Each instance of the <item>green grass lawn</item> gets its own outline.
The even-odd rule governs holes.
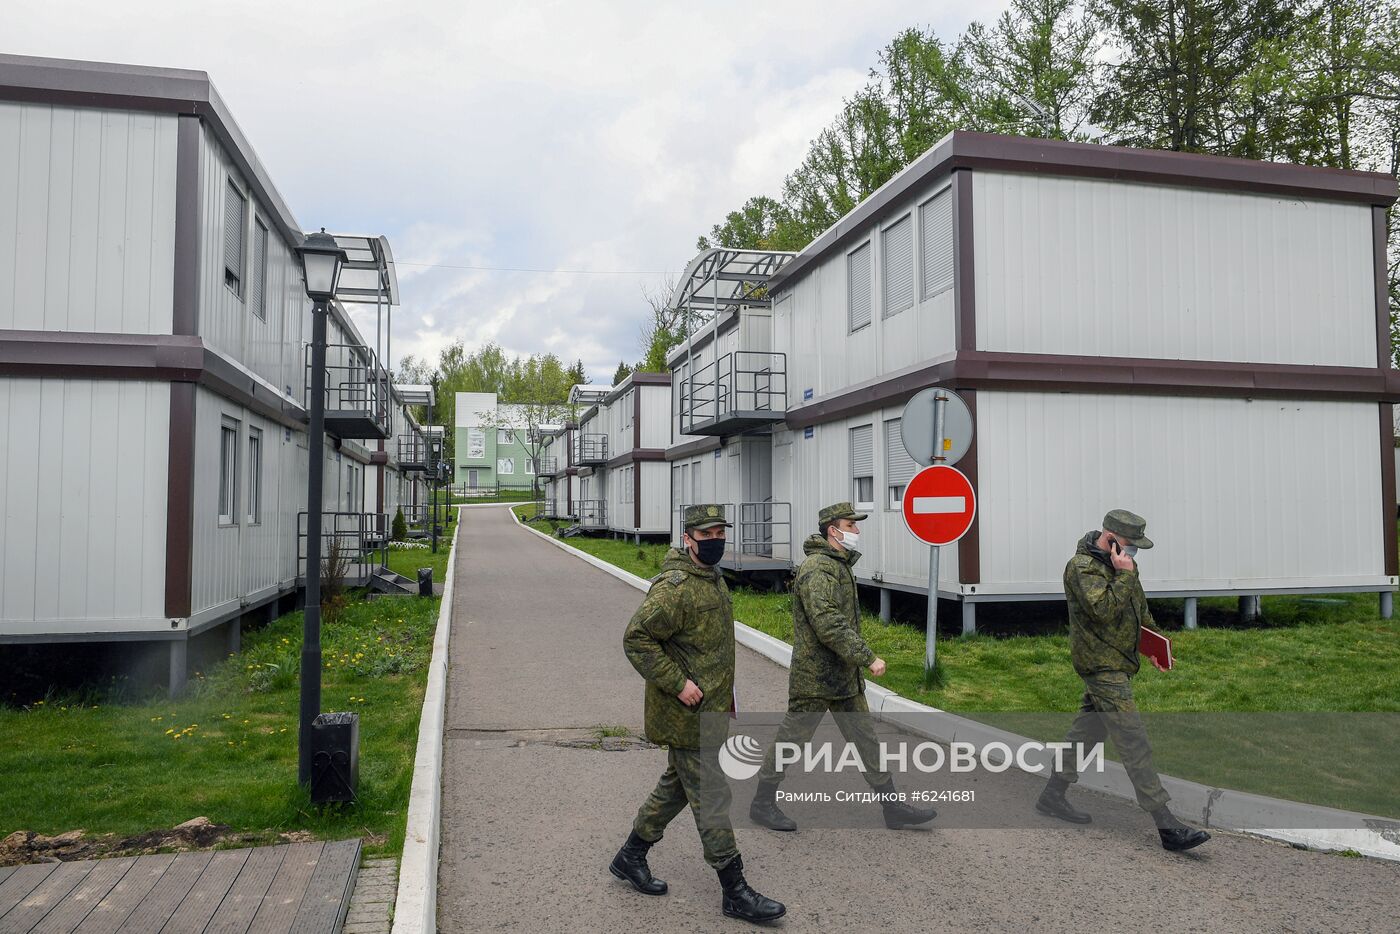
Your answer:
[[[0,769],[6,791],[0,793],[0,837],[19,829],[51,834],[82,828],[91,834],[130,834],[170,827],[197,816],[275,840],[279,831],[308,831],[321,838],[365,837],[367,853],[398,854],[402,849],[417,730],[440,600],[405,597],[350,603],[338,621],[323,628],[322,710],[360,713],[359,800],[353,805],[314,810],[297,780],[297,723],[302,613],[295,612],[243,637],[243,653],[222,661],[193,680],[187,697],[110,705],[81,702],[77,696],[34,698],[21,708],[0,708]]]
[[[438,551],[435,555],[430,549],[405,548],[401,549],[390,548],[387,562],[390,570],[416,582],[417,569],[427,567],[433,568],[433,581],[438,584],[444,583],[449,562],[451,545],[451,531],[455,526],[448,526],[448,534],[439,538]],[[428,543],[429,539],[416,539],[412,541]]]
[[[1379,620],[1374,595],[1266,598],[1261,622],[1245,627],[1238,622],[1234,599],[1201,599],[1198,630],[1182,629],[1182,600],[1152,601],[1159,626],[1171,634],[1177,666],[1166,674],[1146,665],[1135,680],[1135,697],[1147,720],[1161,770],[1214,785],[1400,817],[1396,783],[1375,778],[1400,773],[1395,737],[1400,731],[1400,620]],[[923,670],[925,640],[922,619],[884,623],[867,609],[862,622],[864,637],[889,666],[884,677],[868,679],[913,700],[1046,740],[1061,739],[1084,689],[1070,662],[1063,607],[1005,605],[986,615],[988,629],[1004,634],[957,635],[941,631],[938,646],[943,685],[926,688]],[[792,642],[791,596],[735,587],[733,593],[735,619],[787,642]],[[644,578],[656,575],[666,547],[578,535],[567,543]],[[568,523],[538,521],[533,526],[547,531]],[[517,510],[527,519],[534,507]]]

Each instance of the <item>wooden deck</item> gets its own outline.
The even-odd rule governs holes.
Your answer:
[[[254,934],[339,934],[345,918],[360,860],[360,840],[302,843],[268,847],[37,864],[0,868],[0,934]]]

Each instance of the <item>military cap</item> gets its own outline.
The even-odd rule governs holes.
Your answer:
[[[862,521],[868,518],[868,514],[857,512],[850,502],[841,502],[822,508],[819,512],[818,526],[822,526],[833,523],[840,519],[849,519],[857,521]]]
[[[698,504],[685,507],[684,526],[686,530],[709,528],[719,526],[732,527],[731,523],[726,520],[724,506],[717,504]]]
[[[1146,520],[1130,511],[1122,509],[1113,509],[1106,514],[1103,521],[1103,529],[1142,549],[1149,549],[1153,547],[1153,543],[1145,534]]]

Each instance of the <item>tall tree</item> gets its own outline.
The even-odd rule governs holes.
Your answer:
[[[1262,60],[1287,44],[1293,26],[1295,0],[1094,0],[1094,9],[1111,38],[1110,47],[1117,53],[1117,62],[1106,67],[1105,82],[1093,105],[1092,116],[1112,142],[1133,146],[1182,151],[1237,154],[1253,145],[1232,113],[1242,80],[1259,69]]]
[[[586,375],[584,365],[580,358],[567,370],[567,378],[569,386],[586,384],[590,382]]]
[[[614,373],[612,380],[611,385],[615,386],[619,385],[632,373],[632,369],[625,362],[620,361],[617,368]]]
[[[963,36],[962,49],[971,96],[976,102],[972,110],[980,123],[999,132],[1082,141],[1092,138],[1088,115],[1096,90],[1096,60],[1103,43],[1097,22],[1079,0],[1013,0],[1010,6],[991,27],[973,22]]]

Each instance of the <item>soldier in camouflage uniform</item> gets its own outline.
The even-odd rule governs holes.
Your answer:
[[[723,892],[723,914],[752,922],[771,921],[785,914],[785,906],[756,892],[746,883],[729,816],[731,794],[717,760],[714,737],[701,746],[702,713],[727,713],[733,709],[735,669],[734,625],[728,588],[715,566],[724,554],[726,521],[722,505],[690,505],[685,511],[683,545],[668,552],[647,596],[626,627],[623,650],[645,681],[645,732],[651,742],[668,747],[668,767],[638,812],[630,835],[610,866],[611,873],[645,894],[660,895],[668,891],[665,883],[652,876],[645,858],[649,848],[661,838],[668,823],[689,804],[697,823],[707,863],[717,871]]]
[[[1154,544],[1145,534],[1145,520],[1128,510],[1114,509],[1105,516],[1102,530],[1089,531],[1081,540],[1063,575],[1068,607],[1072,664],[1086,686],[1079,713],[1065,740],[1077,745],[1066,758],[1066,767],[1050,778],[1035,807],[1039,812],[1074,823],[1089,823],[1092,817],[1067,803],[1066,788],[1078,779],[1075,763],[1079,746],[1096,744],[1110,736],[1132,781],[1139,805],[1153,816],[1164,848],[1176,851],[1196,847],[1210,838],[1206,832],[1183,824],[1167,809],[1168,798],[1153,764],[1151,748],[1133,698],[1131,679],[1139,669],[1138,651],[1140,627],[1154,627],[1134,557],[1139,548],[1150,549]]]
[[[879,677],[885,670],[885,662],[877,656],[862,637],[858,592],[852,569],[861,555],[854,547],[859,540],[859,522],[869,517],[845,501],[821,509],[818,518],[818,532],[804,542],[805,559],[796,574],[793,589],[794,642],[790,669],[788,713],[759,773],[759,785],[750,808],[750,818],[768,829],[794,831],[797,825],[776,804],[776,791],[784,776],[776,767],[776,743],[804,744],[809,742],[826,712],[831,711],[845,740],[856,748],[862,762],[864,778],[873,789],[889,797],[881,799],[886,826],[892,829],[931,821],[937,814],[932,808],[915,808],[892,799],[895,791],[890,774],[879,769],[878,743],[866,700],[862,667]]]

